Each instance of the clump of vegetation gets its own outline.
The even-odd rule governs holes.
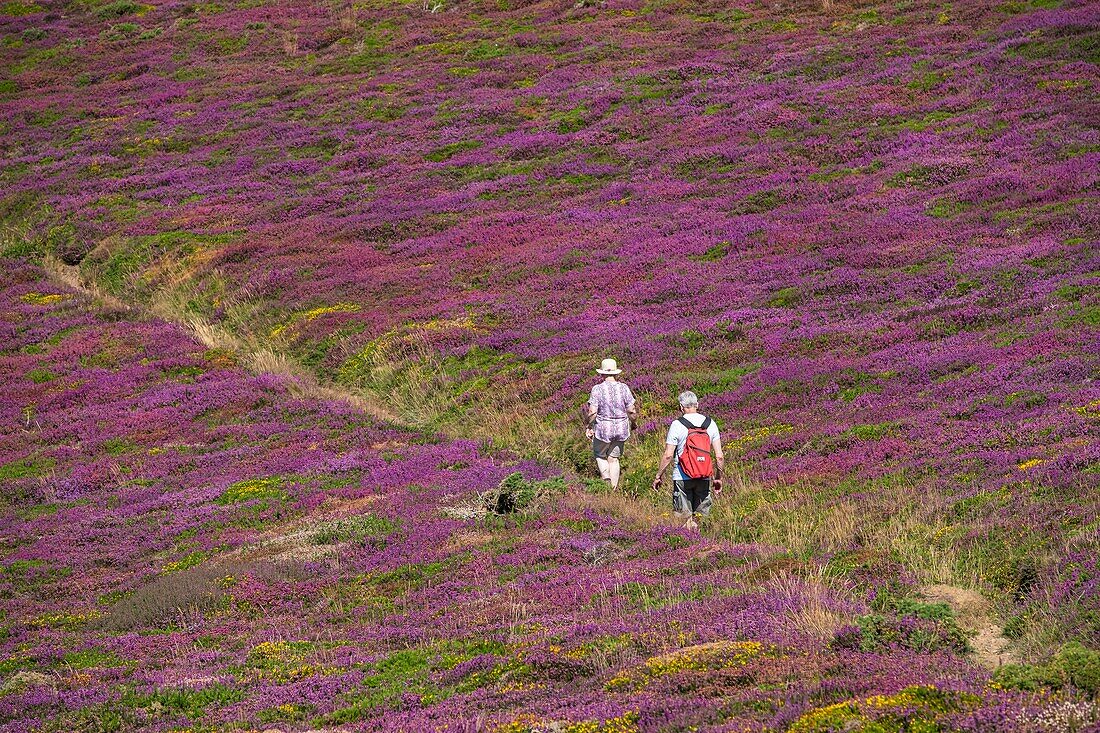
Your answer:
[[[501,515],[536,511],[549,497],[563,493],[566,487],[565,480],[559,477],[534,482],[525,478],[522,473],[517,472],[511,474],[501,481],[497,488],[482,495],[482,501],[486,510],[492,514]]]
[[[318,545],[328,545],[346,542],[366,543],[371,540],[378,540],[384,545],[386,537],[398,530],[399,524],[386,518],[370,514],[366,514],[325,523],[319,526],[311,536],[311,543]]]
[[[998,669],[994,675],[994,680],[1000,687],[1030,691],[1035,691],[1044,687],[1059,688],[1070,686],[1094,696],[1100,694],[1100,651],[1091,650],[1077,642],[1070,642],[1061,647],[1057,653],[1047,662],[1040,664],[1009,664]]]
[[[860,616],[856,619],[856,625],[842,628],[834,635],[833,644],[834,648],[857,649],[864,652],[879,652],[900,648],[921,652],[948,650],[964,653],[970,649],[965,632],[959,627],[954,612],[946,603],[928,603],[909,598],[897,598],[890,594],[881,594],[872,605],[873,613]]]
[[[873,731],[877,733],[900,733],[943,730],[940,722],[946,715],[971,708],[980,703],[981,699],[976,695],[942,690],[930,685],[913,685],[891,695],[879,695],[846,701],[814,709],[798,718],[788,729],[789,733],[830,733],[834,731]]]
[[[276,476],[271,477],[247,479],[233,483],[217,498],[216,503],[224,505],[242,503],[259,499],[284,499],[286,495],[283,489],[283,478]]]

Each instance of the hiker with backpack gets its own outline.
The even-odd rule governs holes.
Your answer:
[[[653,490],[659,491],[664,471],[673,463],[673,508],[678,517],[687,516],[686,528],[693,529],[697,527],[696,516],[708,516],[713,502],[713,495],[721,491],[724,456],[718,427],[712,419],[700,413],[698,395],[686,390],[678,397],[683,416],[671,424],[666,439],[666,447],[653,483]]]
[[[628,437],[637,415],[635,399],[629,387],[616,378],[622,372],[615,359],[608,358],[603,360],[596,373],[605,376],[601,382],[593,386],[584,413],[586,424],[585,436],[592,440],[592,449],[602,478],[608,481],[613,490],[618,488],[620,476],[620,461]]]

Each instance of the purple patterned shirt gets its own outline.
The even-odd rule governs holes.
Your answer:
[[[595,437],[599,440],[607,442],[627,439],[630,434],[629,410],[634,407],[635,399],[628,386],[622,382],[605,380],[592,387],[588,404],[596,413]]]

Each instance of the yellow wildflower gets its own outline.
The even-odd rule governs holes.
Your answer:
[[[61,294],[46,294],[35,292],[30,292],[21,296],[20,300],[27,304],[43,306],[48,305],[52,305],[62,301],[67,300],[73,296]]]

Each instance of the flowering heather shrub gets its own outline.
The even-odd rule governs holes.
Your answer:
[[[64,645],[105,643],[126,665],[82,669],[57,690],[21,681],[0,702],[5,719],[49,717],[55,730],[119,726],[185,729],[198,720],[303,726],[322,721],[416,729],[461,719],[483,727],[785,727],[819,706],[850,704],[925,684],[984,697],[942,725],[1043,727],[1074,713],[985,688],[937,635],[934,653],[833,650],[825,672],[793,654],[734,668],[683,671],[698,696],[662,706],[643,695],[688,681],[674,674],[609,703],[602,686],[610,676],[677,647],[723,641],[805,650],[775,618],[806,610],[757,586],[791,557],[742,559],[780,543],[863,592],[920,578],[965,578],[1002,598],[1024,643],[1054,648],[1075,639],[1097,648],[1100,490],[1100,258],[1097,247],[1097,5],[1086,0],[837,3],[650,0],[300,4],[0,0],[0,252],[5,258],[3,449],[5,613],[6,670],[62,669]],[[672,582],[647,562],[660,552],[690,562],[695,540],[630,531],[560,507],[492,521],[485,543],[453,512],[518,470],[532,484],[552,477],[543,464],[504,465],[471,442],[412,437],[340,405],[297,400],[285,379],[242,374],[222,352],[203,350],[161,323],[133,321],[127,309],[93,312],[22,264],[52,254],[113,295],[290,355],[326,380],[381,397],[415,426],[510,447],[523,456],[588,463],[577,437],[561,429],[587,391],[588,370],[606,354],[623,361],[643,409],[639,448],[627,463],[626,490],[643,492],[678,391],[692,387],[722,425],[732,457],[752,479],[714,519],[738,562],[716,569],[696,557],[687,580]],[[351,628],[344,646],[319,637],[292,668],[330,670],[289,681],[260,680],[244,651],[288,629]],[[123,606],[157,581],[183,592],[200,582],[203,603],[130,614],[173,626],[107,639]],[[550,650],[555,633],[582,645],[662,626],[679,609],[692,629],[575,659]],[[922,640],[936,622],[891,610],[875,628]],[[611,593],[596,628],[577,632],[576,602]],[[505,647],[448,647],[462,628]],[[546,609],[547,615],[502,622],[511,607]],[[352,518],[366,513],[396,528],[379,534]],[[848,622],[873,615],[830,598]],[[428,477],[408,467],[419,454],[430,455]],[[528,621],[540,646],[520,647]],[[460,681],[452,670],[480,658]],[[608,575],[623,563],[638,577]]]
[[[805,632],[797,619],[809,601],[850,621],[872,610],[842,592],[795,581],[762,585],[759,570],[774,559],[776,548],[718,541],[653,522],[643,527],[556,491],[528,512],[457,520],[447,510],[499,487],[549,486],[556,476],[540,465],[482,453],[475,444],[395,431],[342,404],[296,398],[284,378],[248,375],[161,321],[102,321],[88,299],[49,286],[34,267],[8,259],[0,303],[0,460],[6,475],[0,517],[3,630],[0,634],[0,730],[305,730],[322,726],[351,731],[490,731],[825,730],[834,722],[968,730],[1040,730],[1036,721],[1069,714],[1046,710],[1050,693],[1002,684],[949,648],[841,649]],[[1079,646],[1057,658],[1070,675],[1093,674]],[[56,378],[36,383],[25,376],[33,368],[48,368]],[[1069,688],[1064,698],[1087,712],[1085,697]],[[64,297],[30,303],[29,292]]]
[[[1100,267],[1095,189],[1100,151],[1095,125],[1097,6],[1085,0],[937,3],[924,0],[863,5],[734,2],[456,3],[427,13],[420,3],[367,2],[339,11],[321,5],[191,4],[170,0],[156,3],[8,3],[0,16],[0,133],[10,144],[0,176],[4,220],[31,233],[5,239],[8,254],[54,253],[112,292],[200,316],[287,352],[325,377],[383,396],[418,424],[517,447],[527,455],[586,462],[576,435],[554,432],[586,392],[585,373],[606,353],[623,361],[644,408],[643,438],[674,410],[673,395],[690,386],[725,428],[739,463],[765,484],[805,483],[803,510],[819,514],[855,497],[872,516],[898,513],[898,497],[873,482],[904,484],[903,508],[924,507],[956,555],[938,575],[973,576],[1007,597],[1054,593],[1020,581],[1028,566],[1074,542],[1096,514]],[[627,488],[641,492],[655,458],[628,465]]]

